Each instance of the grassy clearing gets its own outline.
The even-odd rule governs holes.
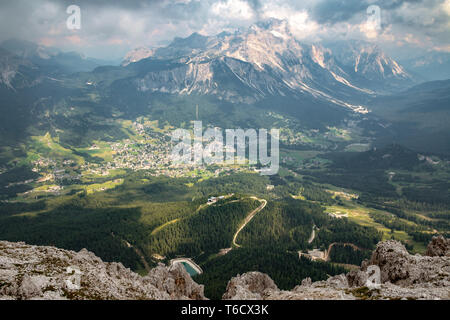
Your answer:
[[[106,142],[100,141],[94,141],[93,146],[92,146],[88,148],[80,148],[76,149],[77,151],[88,154],[93,157],[95,157],[102,158],[104,161],[109,162],[113,161],[113,158],[115,153],[111,148],[110,144]]]
[[[353,204],[348,204],[344,206],[336,205],[326,207],[326,212],[332,213],[338,215],[347,214],[348,219],[357,223],[362,226],[373,227],[380,231],[384,234],[390,230],[381,224],[375,222],[369,215],[370,209],[359,205]]]
[[[106,183],[87,185],[89,186],[84,186],[84,190],[86,190],[87,194],[91,194],[96,192],[100,192],[112,189],[120,185],[124,182],[124,179],[116,179],[116,180],[105,182]]]
[[[327,132],[327,137],[332,141],[350,141],[352,140],[351,133],[349,130],[335,127],[328,127],[329,132]]]
[[[128,172],[124,169],[111,169],[113,170],[108,170],[107,175],[104,175],[87,171],[83,171],[82,174],[82,181],[88,183],[94,181],[98,179],[113,178],[121,176],[123,176]]]
[[[345,151],[348,152],[364,152],[370,150],[371,146],[370,144],[356,143],[352,144],[351,144],[347,146],[346,145]]]
[[[84,158],[73,154],[72,150],[67,149],[60,145],[58,137],[52,137],[50,133],[46,133],[46,135],[42,136],[35,136],[31,137],[31,144],[27,153],[27,159],[30,161],[37,160],[41,156],[52,159],[70,159],[76,161],[80,165],[85,163]]]
[[[282,149],[281,152],[281,157],[289,157],[293,158],[296,162],[301,162],[305,160],[312,159],[316,157],[322,153],[318,151],[302,151],[292,150]]]
[[[365,207],[354,203],[350,201],[343,201],[344,205],[335,205],[326,207],[326,212],[332,213],[338,215],[346,215],[346,218],[362,226],[372,227],[375,228],[383,234],[382,240],[396,240],[406,242],[413,246],[413,252],[418,253],[423,253],[427,250],[424,244],[414,241],[410,235],[404,231],[396,230],[392,230],[381,224],[376,222],[370,217],[369,212],[380,212],[391,215],[390,213]],[[403,219],[400,220],[411,225],[416,225],[413,222]]]

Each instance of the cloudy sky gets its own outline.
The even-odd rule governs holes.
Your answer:
[[[363,39],[376,42],[386,49],[399,54],[407,52],[429,50],[450,51],[450,0],[239,0],[41,0],[2,0],[0,4],[0,41],[12,38],[30,40],[44,45],[57,47],[67,50],[76,50],[97,58],[117,59],[133,48],[141,46],[158,46],[166,44],[176,37],[185,37],[194,32],[210,35],[247,27],[257,21],[273,17],[289,21],[294,34],[301,41],[326,41],[332,39]],[[69,5],[78,5],[81,10],[81,30],[69,30],[65,24],[69,16],[66,11]],[[381,9],[369,9],[376,14],[368,16],[368,8],[374,5]]]

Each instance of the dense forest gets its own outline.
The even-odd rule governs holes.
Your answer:
[[[259,206],[259,201],[248,199],[244,199],[234,202],[232,201],[209,206],[190,216],[167,226],[149,237],[147,251],[157,253],[164,256],[173,257],[176,255],[182,255],[193,257],[200,255],[202,253],[211,254],[218,253],[220,249],[231,247],[233,236],[239,226],[248,214]]]
[[[359,266],[364,259],[369,259],[371,255],[371,250],[360,250],[356,249],[351,246],[341,244],[337,244],[332,247],[330,254],[329,252],[331,262],[350,264]]]
[[[82,188],[73,188],[69,194],[55,196],[49,195],[34,201],[0,201],[0,239],[40,245],[50,245],[73,250],[89,249],[106,261],[119,261],[128,267],[145,275],[145,268],[142,258],[151,266],[157,265],[155,254],[163,257],[162,262],[167,263],[173,257],[191,257],[205,270],[194,279],[206,285],[206,296],[219,299],[229,279],[244,272],[257,270],[269,274],[281,289],[291,289],[307,277],[317,280],[325,279],[330,275],[345,272],[343,268],[332,263],[360,264],[383,237],[382,232],[372,227],[364,226],[348,218],[337,219],[326,213],[325,206],[339,206],[343,209],[358,206],[367,207],[368,219],[388,229],[387,238],[396,230],[406,233],[405,244],[411,251],[412,241],[423,244],[429,241],[435,229],[444,235],[450,228],[446,198],[448,194],[442,192],[429,201],[413,194],[422,190],[416,186],[425,183],[413,177],[400,175],[390,181],[382,164],[372,168],[352,167],[350,158],[343,157],[332,166],[306,170],[293,168],[294,173],[284,172],[268,178],[252,173],[225,174],[209,179],[153,177],[144,171],[128,172],[120,176],[124,183],[103,192],[88,193]],[[261,204],[253,196],[268,200],[267,204],[239,234],[237,241],[242,247],[233,249],[226,255],[218,254],[221,249],[232,247],[233,236],[248,214]],[[13,171],[0,176],[0,183],[12,192],[27,190],[27,185],[9,185],[15,181],[32,177],[30,172]],[[330,262],[313,262],[304,258],[299,259],[298,252],[314,249],[326,250],[334,243],[329,254]],[[344,187],[359,193],[359,199],[343,199],[330,192],[329,184]],[[403,161],[390,160],[389,165],[403,166],[402,161],[412,170],[417,167],[417,162],[407,160],[411,153],[398,151]],[[228,196],[214,204],[206,205],[210,196]],[[436,180],[428,180],[428,185],[443,188],[449,187]],[[403,193],[400,197],[395,183],[406,183],[401,189]],[[311,240],[313,227],[316,232]],[[431,187],[429,192],[438,192]]]
[[[372,249],[376,243],[380,241],[382,236],[376,229],[362,226],[344,219],[335,219],[327,215],[321,206],[317,204],[305,201],[289,199],[283,199],[283,200],[270,202],[262,212],[255,217],[251,224],[246,227],[239,236],[239,240],[243,245],[248,247],[261,246],[275,246],[289,250],[304,250],[310,248],[319,248],[326,249],[328,245],[335,242],[352,243],[367,249]],[[308,245],[308,240],[311,236],[313,225],[320,229],[312,243]]]
[[[262,247],[253,248],[241,248],[237,250],[233,250],[228,254],[209,261],[201,266],[205,272],[201,275],[195,276],[194,279],[197,283],[205,284],[205,295],[213,299],[220,299],[226,288],[228,281],[233,277],[239,274],[256,270],[269,275],[280,289],[290,290],[300,283],[304,279],[309,277],[314,281],[324,280],[328,278],[328,275],[333,275],[345,272],[344,268],[323,262],[313,262],[305,258],[299,258],[297,253],[291,253],[272,247]]]
[[[141,225],[137,223],[139,212],[133,209],[80,209],[67,207],[62,211],[57,210],[47,213],[43,213],[37,216],[17,216],[1,220],[0,227],[1,240],[16,241],[23,241],[29,244],[54,246],[77,251],[86,248],[93,252],[106,261],[120,261],[126,266],[136,270],[142,269],[139,258],[133,250],[129,248],[121,241],[119,236],[124,238],[130,234],[134,238],[142,237],[146,234]]]

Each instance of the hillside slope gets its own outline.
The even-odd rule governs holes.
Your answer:
[[[423,83],[396,95],[379,97],[375,99],[369,104],[371,110],[377,116],[381,117],[390,123],[386,131],[387,135],[386,140],[394,141],[414,149],[432,152],[449,154],[450,150],[450,133],[448,124],[450,120],[450,80]]]

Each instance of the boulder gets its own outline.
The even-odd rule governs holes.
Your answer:
[[[446,256],[446,257],[450,256],[450,239],[446,239],[442,236],[437,236],[439,237],[433,237],[431,242],[428,245],[426,253],[427,256],[440,256],[438,257]]]

